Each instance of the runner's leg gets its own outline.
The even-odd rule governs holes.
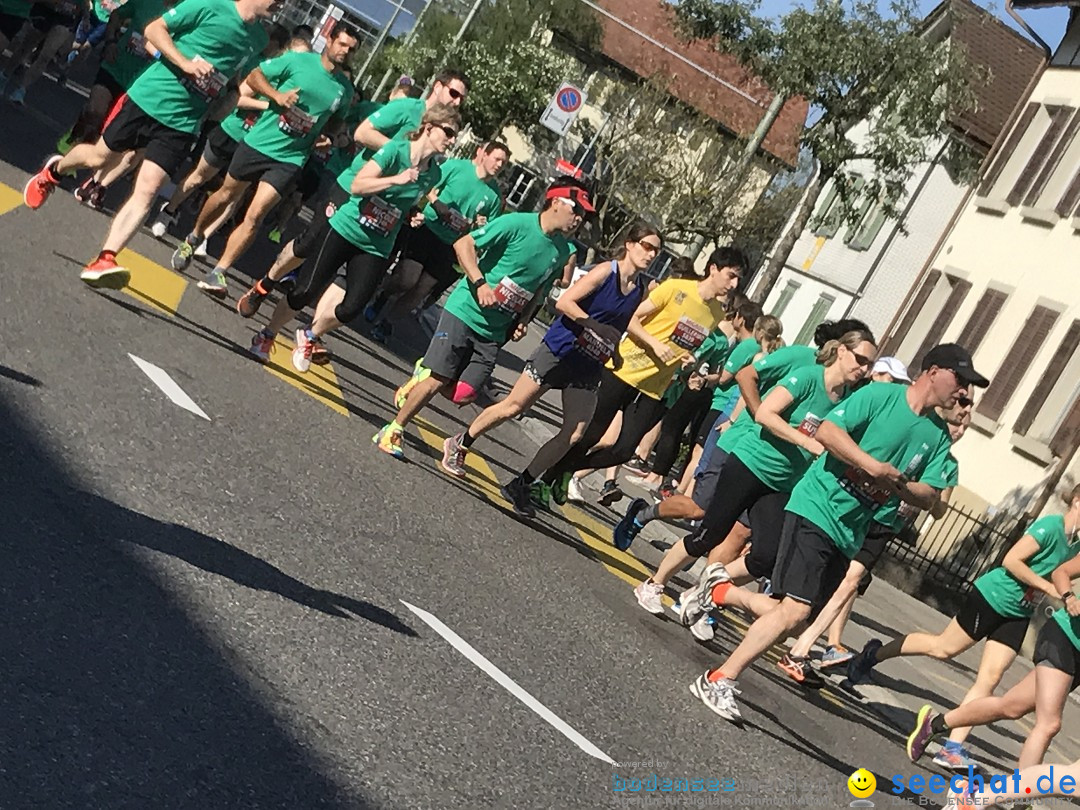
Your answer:
[[[1017,652],[1010,647],[992,639],[986,639],[975,681],[959,704],[960,706],[985,697],[992,695],[998,686],[1005,672],[1017,658]],[[971,731],[971,727],[952,728],[948,740],[958,746],[963,744]]]

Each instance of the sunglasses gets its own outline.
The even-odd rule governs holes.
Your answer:
[[[638,243],[646,252],[654,255],[660,252],[660,245],[644,241],[639,241]]]
[[[852,351],[852,354],[856,360],[859,366],[864,367],[871,366],[875,362],[873,358],[870,358],[862,355]]]
[[[956,398],[956,404],[963,408],[971,407],[973,404],[973,400],[965,395],[961,395]]]
[[[450,97],[455,100],[460,100],[465,97],[465,93],[453,88],[448,87],[447,91]]]
[[[452,139],[456,138],[457,132],[452,126],[446,125],[437,125],[437,128],[441,130],[445,134],[447,138]]]

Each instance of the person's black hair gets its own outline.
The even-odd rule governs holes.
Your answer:
[[[509,160],[511,153],[510,148],[503,142],[495,140],[485,142],[481,147],[481,149],[486,155],[496,151],[503,151]]]
[[[434,82],[440,83],[448,86],[450,82],[456,80],[461,82],[468,92],[471,88],[471,83],[465,74],[460,71],[452,69],[445,69],[435,76]]]
[[[303,39],[310,43],[314,38],[314,31],[311,26],[302,24],[292,28],[291,39]]]
[[[819,348],[823,347],[829,340],[837,340],[844,335],[850,332],[858,331],[866,333],[868,341],[877,344],[867,323],[857,319],[846,318],[835,321],[824,321],[815,330],[813,338],[815,345]]]
[[[332,28],[327,39],[329,41],[335,39],[343,34],[347,34],[354,39],[359,40],[359,36],[355,27],[345,20],[339,20]]]
[[[285,47],[290,39],[290,35],[287,29],[282,25],[278,23],[274,23],[271,27],[268,33],[269,41],[281,48]]]
[[[668,269],[669,277],[677,279],[700,279],[700,275],[696,270],[694,266],[693,260],[686,257],[676,257],[670,264]]]
[[[764,314],[762,306],[759,303],[747,300],[737,307],[736,314],[742,317],[747,329],[753,331],[755,325],[758,319]]]
[[[734,268],[738,271],[740,276],[745,276],[748,270],[749,262],[745,252],[738,248],[731,246],[723,246],[715,249],[710,255],[707,264],[718,268],[730,267]]]

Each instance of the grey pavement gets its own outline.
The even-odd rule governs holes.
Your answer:
[[[394,413],[389,401],[417,355],[405,341],[383,348],[351,329],[330,340],[343,413],[249,360],[244,351],[255,325],[194,289],[194,266],[174,316],[123,293],[89,291],[77,278],[79,264],[95,254],[108,220],[60,192],[38,213],[19,207],[0,216],[0,482],[4,502],[0,570],[7,671],[0,688],[0,807],[148,807],[594,808],[623,805],[622,779],[660,777],[725,781],[726,793],[668,793],[668,806],[847,806],[846,778],[860,766],[878,774],[877,806],[898,806],[907,799],[886,792],[891,774],[932,773],[908,763],[902,749],[904,719],[881,714],[879,693],[804,692],[765,660],[742,678],[744,726],[729,725],[692,698],[686,687],[739,640],[739,626],[726,621],[713,644],[698,645],[676,622],[644,614],[631,596],[627,572],[657,563],[659,552],[640,541],[631,560],[608,548],[558,513],[524,524],[486,490],[482,476],[456,481],[439,472],[433,444],[411,429],[406,463],[375,452],[369,438]],[[19,190],[77,110],[79,97],[46,81],[31,90],[28,110],[0,109],[0,183]],[[851,640],[945,620],[879,581],[859,604]],[[938,664],[897,662],[882,685],[909,713],[923,699],[945,705],[962,693],[967,671],[941,664],[950,680],[927,676]],[[521,423],[507,423],[477,445],[477,455],[503,480],[532,454],[536,423],[558,419],[547,405]],[[131,362],[130,353],[160,367],[207,413],[207,421],[175,405]],[[1023,726],[1006,724],[979,738],[1004,767],[1018,750]],[[458,430],[478,411],[439,403],[425,416],[435,434]],[[230,280],[232,296],[274,255],[263,238]],[[173,248],[142,232],[129,247],[162,266]],[[499,380],[514,379],[527,342],[505,356]]]

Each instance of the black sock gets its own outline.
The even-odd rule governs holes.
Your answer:
[[[931,722],[930,727],[931,732],[935,735],[940,735],[947,731],[948,727],[945,721],[944,714],[939,714],[934,717]]]
[[[274,290],[277,282],[268,276],[265,276],[257,282],[255,286],[261,294],[266,294]]]
[[[530,486],[536,481],[526,468],[515,479],[525,486]]]
[[[461,446],[467,449],[471,447],[476,438],[471,435],[467,429],[462,435],[460,442]]]

